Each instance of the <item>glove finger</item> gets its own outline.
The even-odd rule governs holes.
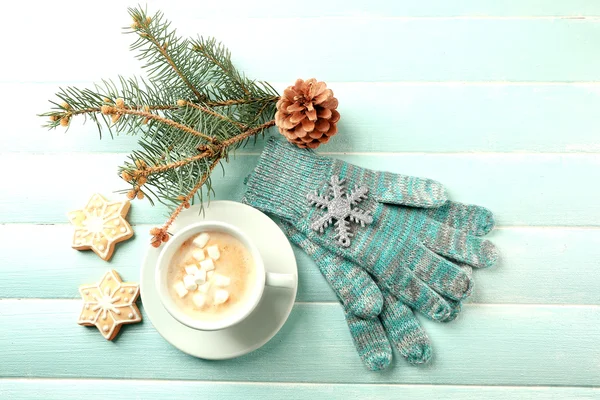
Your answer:
[[[303,249],[314,261],[343,305],[358,317],[363,318],[376,318],[380,313],[383,306],[383,296],[373,279],[367,272],[350,261],[327,250],[317,245],[287,222],[280,220],[279,224],[291,241]]]
[[[448,299],[446,299],[450,306],[451,307],[451,311],[447,318],[440,322],[450,322],[456,319],[458,315],[462,309],[462,302]],[[457,262],[458,267],[462,269],[471,279],[473,270],[471,266]]]
[[[495,222],[492,212],[486,208],[474,205],[470,205],[449,201],[441,206],[436,208],[424,209],[415,209],[415,212],[421,213],[426,216],[440,223],[456,229],[464,231],[469,234],[477,236],[482,236],[487,234],[494,228]]]
[[[329,252],[321,257],[316,264],[340,300],[352,313],[361,318],[376,318],[381,312],[383,305],[383,297],[380,290],[367,272],[342,257],[336,256]]]
[[[466,273],[470,279],[472,279],[473,273],[473,268],[470,266],[466,264],[458,262],[455,261],[454,263]]]
[[[380,181],[377,186],[375,195],[378,201],[393,204],[428,208],[441,206],[448,200],[445,189],[439,182],[430,179],[401,175],[388,172],[382,172],[380,176]]]
[[[392,349],[384,328],[378,318],[370,319],[363,319],[359,318],[349,310],[344,310],[346,320],[357,351],[361,359],[368,369],[375,371],[385,369],[390,365],[392,358]]]
[[[377,279],[379,286],[383,291],[393,295],[412,308],[420,312],[429,318],[435,321],[446,321],[453,311],[453,307],[448,300],[444,298],[427,284],[420,279],[411,271],[408,268],[398,267],[394,274],[387,274]]]
[[[462,302],[449,299],[445,299],[450,307],[450,312],[446,318],[439,321],[445,323],[455,320],[462,309]],[[455,262],[455,264],[467,274],[471,279],[473,270],[470,266],[461,263]]]
[[[462,302],[458,301],[450,300],[448,300],[448,304],[449,303],[451,307],[451,311],[447,318],[446,319],[439,321],[445,323],[455,320],[462,309]]]
[[[415,364],[427,363],[431,358],[432,352],[431,343],[428,336],[411,309],[401,301],[397,299],[389,293],[384,292],[384,306],[380,318],[391,343],[408,362]]]
[[[407,264],[410,269],[420,279],[441,295],[452,300],[461,300],[469,296],[471,292],[473,283],[471,277],[462,269],[454,263],[440,256],[426,247],[421,245],[416,245],[413,251],[413,256],[411,262]]]
[[[455,229],[443,224],[437,222],[431,221],[427,230],[422,236],[423,243],[431,250],[438,254],[474,267],[481,268],[486,268],[495,264],[499,256],[497,248],[490,241],[468,234],[464,231]]]

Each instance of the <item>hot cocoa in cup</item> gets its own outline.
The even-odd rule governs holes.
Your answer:
[[[185,227],[172,237],[164,246],[158,258],[155,277],[156,288],[162,304],[172,317],[181,323],[194,329],[211,331],[225,329],[242,321],[248,317],[260,302],[266,286],[285,288],[294,288],[296,280],[292,274],[280,274],[266,271],[260,252],[247,235],[231,224],[215,221],[204,221]]]
[[[254,281],[256,272],[253,258],[250,252],[239,239],[228,233],[215,231],[206,231],[194,235],[181,244],[171,259],[166,277],[169,294],[176,305],[189,317],[199,320],[218,320],[237,313],[242,305],[248,300],[249,291]]]

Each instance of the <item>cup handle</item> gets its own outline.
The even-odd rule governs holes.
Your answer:
[[[271,287],[294,288],[295,286],[295,280],[293,274],[288,274],[278,273],[266,272],[266,285]]]

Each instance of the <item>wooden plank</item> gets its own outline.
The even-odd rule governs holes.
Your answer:
[[[159,7],[170,15],[184,15],[184,13],[201,16],[205,18],[211,16],[219,17],[223,16],[223,9],[227,10],[228,16],[258,18],[262,17],[279,18],[285,18],[291,15],[295,17],[327,17],[331,16],[340,17],[365,16],[398,17],[444,17],[499,16],[503,17],[520,16],[591,16],[600,15],[600,6],[596,3],[583,0],[579,0],[564,2],[548,2],[537,0],[511,0],[500,3],[493,1],[466,0],[459,2],[449,2],[442,0],[432,0],[415,2],[410,0],[399,0],[392,2],[377,2],[368,3],[358,0],[337,0],[322,2],[315,0],[308,0],[303,3],[303,7],[298,7],[292,4],[283,4],[275,0],[264,0],[254,5],[234,0],[227,0],[212,4],[200,4],[175,1],[166,3],[159,1],[149,1],[149,8]],[[186,6],[182,7],[183,2]]]
[[[600,229],[556,228],[503,228],[494,232],[489,238],[500,248],[501,260],[495,268],[475,273],[475,288],[469,303],[600,304],[600,278],[598,274],[597,261],[600,257]],[[0,298],[79,298],[77,287],[83,283],[96,281],[106,268],[116,268],[126,280],[139,280],[139,270],[143,252],[148,243],[149,225],[139,225],[135,227],[137,234],[135,238],[119,245],[111,262],[107,264],[91,252],[78,252],[69,247],[72,231],[70,225],[0,225],[0,243],[4,244],[4,250],[0,254]],[[295,248],[299,272],[299,286],[297,302],[336,302],[335,296],[311,259],[300,248]],[[43,255],[43,263],[38,258],[24,257],[31,249],[31,243],[36,243],[36,254]]]
[[[595,21],[563,19],[548,20],[406,20],[357,18],[352,20],[329,20],[325,25],[321,19],[297,20],[270,20],[268,24],[240,20],[228,24],[218,20],[207,21],[202,27],[202,33],[212,35],[227,43],[241,69],[258,80],[290,81],[289,77],[314,76],[326,81],[561,81],[594,81],[600,78],[600,55],[594,51],[600,36],[600,25]],[[301,57],[284,69],[280,68],[278,52],[263,52],[247,43],[269,42],[269,48],[286,48],[287,35],[272,36],[272,32],[285,32],[289,26],[297,24],[312,32],[318,31],[334,39],[330,46],[316,46],[311,52],[311,57]],[[245,37],[241,40],[239,33],[243,26],[247,28]]]
[[[600,229],[561,228],[500,228],[488,236],[499,248],[501,254],[499,263],[493,268],[485,270],[475,271],[475,289],[469,301],[479,303],[524,303],[561,304],[593,304],[600,305],[600,276],[598,272],[597,261],[600,257]]]
[[[600,203],[589,192],[590,185],[600,180],[600,156],[592,154],[580,155],[534,154],[409,154],[351,154],[334,156],[364,167],[432,178],[443,183],[454,200],[484,205],[495,213],[499,225],[600,226]],[[127,157],[123,154],[72,154],[67,157],[59,155],[39,155],[8,153],[0,156],[0,168],[4,171],[17,171],[3,176],[3,194],[0,200],[0,223],[65,223],[67,211],[82,207],[93,193],[100,192],[108,196],[114,190],[128,188],[117,175],[117,168]],[[257,155],[238,155],[227,164],[224,178],[218,168],[213,175],[213,183],[218,199],[240,200],[244,190],[243,180],[253,169],[257,161]],[[159,206],[152,208],[147,200],[133,202],[129,218],[134,223],[162,223],[167,213],[165,207]],[[35,171],[35,176],[24,176],[16,166],[28,166],[28,171]]]
[[[377,400],[396,400],[400,398],[409,398],[415,400],[427,400],[440,397],[449,400],[504,400],[508,398],[524,400],[536,399],[555,400],[591,400],[600,398],[600,391],[596,388],[554,387],[505,387],[418,385],[378,385],[356,384],[309,384],[299,383],[283,384],[261,383],[218,383],[186,381],[124,380],[72,380],[68,379],[50,380],[28,379],[0,379],[0,397],[15,400],[21,400],[43,398],[47,400],[79,400],[83,397],[88,398],[120,398],[124,395],[135,393],[136,398],[145,399],[158,399],[199,396],[203,398],[217,398],[221,400],[265,400],[290,398],[296,400],[326,399],[330,400],[369,399],[377,392]]]
[[[189,36],[204,35],[214,36],[225,43],[232,52],[236,65],[249,76],[255,79],[292,83],[297,77],[315,77],[327,81],[537,81],[596,81],[600,79],[600,55],[596,50],[596,44],[600,38],[600,26],[594,18],[506,19],[502,18],[450,19],[393,18],[365,16],[316,18],[250,18],[206,17],[202,19],[188,13],[172,21],[181,34]],[[7,41],[5,52],[16,55],[23,48],[36,48],[33,52],[22,54],[18,63],[4,63],[1,82],[84,81],[141,73],[140,64],[127,49],[133,37],[121,35],[121,28],[129,19],[124,7],[96,7],[93,19],[81,18],[77,7],[46,7],[31,16],[29,23],[45,34],[25,37],[18,41]],[[272,49],[286,49],[298,26],[305,32],[317,32],[329,41],[327,46],[311,46],[310,57],[297,57],[282,69],[280,52]],[[0,33],[8,37],[19,28],[18,19],[10,20],[0,28]],[[110,51],[110,57],[98,57],[98,48],[90,43],[101,43],[103,48]],[[13,7],[28,9],[29,1]],[[67,46],[57,47],[67,39]],[[58,19],[69,24],[57,24]]]
[[[339,134],[322,150],[332,152],[362,151],[413,152],[469,152],[476,151],[499,152],[527,151],[534,152],[600,152],[597,110],[600,109],[600,84],[504,84],[482,83],[475,84],[455,83],[351,83],[339,82],[329,84],[340,101],[339,111],[343,115],[339,125]],[[0,101],[7,110],[11,103],[29,103],[30,107],[16,108],[4,124],[7,134],[0,137],[0,150],[7,152],[129,152],[137,147],[137,137],[124,135],[111,140],[107,131],[104,140],[98,140],[98,128],[92,123],[83,126],[82,119],[75,118],[68,132],[61,128],[50,132],[40,126],[46,121],[31,115],[31,110],[42,112],[49,109],[50,101],[61,84],[32,84],[0,83],[0,91],[4,94]],[[274,82],[274,86],[281,92],[289,83]],[[260,140],[257,146],[247,146],[246,151],[258,151],[262,148]],[[78,87],[91,87],[91,83],[79,83]],[[31,140],[23,141],[23,133]]]
[[[400,382],[408,384],[600,386],[598,370],[600,331],[592,328],[600,325],[600,306],[559,306],[489,305],[467,306],[459,319],[446,325],[423,321],[435,345],[435,357],[429,365],[420,368],[412,367],[399,359],[387,373],[370,373],[363,367],[356,353],[340,308],[337,304],[297,304],[281,332],[263,348],[241,358],[219,362],[199,360],[181,353],[162,339],[148,320],[141,324],[124,327],[118,340],[108,343],[95,329],[78,326],[76,320],[81,304],[79,300],[1,300],[0,305],[0,376],[8,377],[158,379],[341,383],[389,383]]]
[[[263,0],[252,5],[236,0],[224,0],[217,3],[196,3],[183,0],[150,0],[145,3],[150,11],[160,9],[173,19],[194,17],[209,18],[222,18],[226,9],[227,18],[288,18],[292,16],[300,18],[321,17],[354,17],[358,16],[399,17],[532,17],[577,16],[600,16],[600,7],[597,3],[584,0],[571,0],[567,2],[551,2],[536,0],[511,0],[500,3],[494,1],[466,0],[459,2],[449,2],[442,0],[432,0],[416,2],[409,0],[397,0],[393,2],[374,2],[368,3],[358,0],[331,0],[324,2],[317,0],[305,0],[301,8],[292,3],[282,3],[275,0]],[[25,11],[34,6],[46,15],[56,10],[50,6],[29,1],[10,4],[14,12]],[[125,6],[118,0],[104,0],[105,8],[118,15],[126,11]],[[81,4],[75,0],[61,0],[56,2],[63,11],[68,12]],[[108,18],[112,14],[99,8],[94,10]]]

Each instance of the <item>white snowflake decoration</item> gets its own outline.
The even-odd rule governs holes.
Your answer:
[[[373,219],[369,212],[353,207],[354,206],[367,198],[368,188],[364,186],[357,186],[347,194],[345,192],[344,181],[335,176],[331,177],[328,190],[321,197],[316,193],[309,193],[307,197],[311,205],[327,210],[326,214],[314,220],[311,225],[311,229],[321,233],[335,220],[336,235],[334,237],[339,245],[345,247],[349,247],[351,242],[350,238],[353,236],[350,227],[350,223],[354,222],[364,227],[367,224],[371,224]],[[332,196],[330,199],[330,192]]]

